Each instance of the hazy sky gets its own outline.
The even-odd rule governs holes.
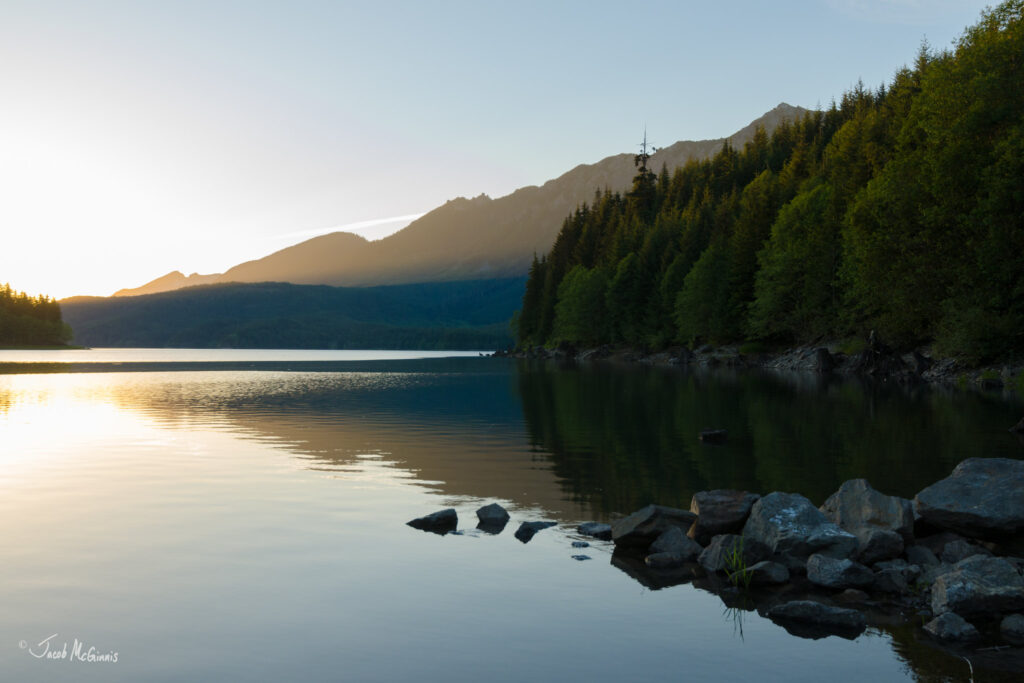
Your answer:
[[[824,106],[860,79],[872,87],[889,80],[897,68],[912,61],[924,37],[936,48],[948,47],[987,3],[980,0],[827,0],[731,2],[466,1],[354,2],[89,1],[0,0],[0,281],[33,293],[106,295],[174,270],[216,272],[342,225],[375,239],[455,196],[504,195],[523,185],[543,183],[577,165],[635,149],[645,125],[654,144],[727,136],[782,101],[807,107]]]

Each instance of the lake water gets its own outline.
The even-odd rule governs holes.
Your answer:
[[[812,375],[705,373],[638,367],[569,369],[497,359],[339,352],[215,352],[100,350],[80,353],[61,367],[50,352],[0,352],[0,385],[0,605],[0,679],[16,681],[421,681],[704,680],[817,681],[968,680],[968,664],[936,649],[913,627],[873,627],[855,640],[796,638],[743,605],[729,607],[697,583],[662,588],[613,559],[610,543],[573,548],[579,521],[611,519],[653,501],[686,507],[693,492],[710,488],[798,491],[819,503],[845,479],[864,476],[884,492],[910,496],[970,456],[1024,457],[1024,447],[1006,431],[1024,412],[1013,396],[831,381]],[[457,508],[464,534],[439,536],[405,526],[407,520],[448,506]],[[474,510],[491,501],[508,507],[513,520],[498,536],[477,533]],[[512,536],[521,520],[558,521],[525,545]],[[700,444],[696,433],[704,427],[726,427],[732,438],[722,447]],[[1016,675],[974,665],[976,680],[1015,680]],[[79,653],[117,662],[74,659],[77,640]]]

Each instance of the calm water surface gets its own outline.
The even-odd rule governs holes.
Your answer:
[[[652,501],[685,506],[695,490],[724,487],[800,491],[819,503],[846,478],[865,476],[880,490],[909,496],[971,455],[1023,457],[1024,448],[1005,431],[1020,418],[1023,406],[1012,397],[824,381],[811,375],[705,375],[646,368],[565,369],[493,359],[377,355],[310,358],[307,352],[217,352],[217,358],[142,350],[109,355],[102,363],[144,362],[144,373],[76,357],[64,371],[0,375],[0,605],[0,679],[21,681],[318,681],[635,680],[639,677],[704,680],[820,681],[967,680],[967,664],[933,649],[912,629],[870,629],[856,640],[797,638],[751,611],[726,607],[718,597],[689,584],[655,590],[611,564],[611,547],[598,541],[584,551],[570,547],[578,521],[612,518]],[[464,535],[435,536],[404,526],[412,518],[450,505],[458,510]],[[513,521],[494,537],[474,532],[476,507],[496,500],[510,509]],[[512,536],[520,520],[552,520],[560,523],[523,545]],[[732,437],[724,447],[703,446],[694,437],[707,426],[728,428]],[[76,639],[83,653],[117,654],[117,663],[71,661]],[[0,362],[53,363],[50,356],[15,359],[0,351]]]

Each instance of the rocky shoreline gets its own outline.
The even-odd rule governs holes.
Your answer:
[[[1018,391],[1024,390],[1024,363],[1014,362],[973,368],[955,359],[936,357],[928,347],[900,353],[872,335],[865,343],[851,345],[862,349],[850,351],[851,344],[834,341],[789,348],[778,351],[751,351],[735,345],[716,347],[703,345],[693,349],[677,347],[655,352],[648,352],[634,348],[605,346],[583,349],[564,344],[556,348],[536,347],[530,349],[497,351],[494,355],[500,357],[586,363],[597,361],[697,367],[749,368],[771,370],[792,370],[828,374],[865,376],[885,381],[945,383],[991,390],[1013,388]]]
[[[971,458],[960,463],[948,477],[923,489],[911,500],[880,493],[864,479],[848,480],[818,508],[799,493],[774,492],[763,495],[744,491],[718,490],[695,493],[689,511],[652,504],[609,524],[590,522],[577,526],[575,533],[613,544],[612,564],[652,589],[687,583],[719,595],[728,608],[741,603],[797,636],[856,638],[870,626],[918,628],[936,647],[959,655],[998,650],[1018,659],[1024,666],[1024,460]],[[410,526],[438,533],[458,533],[456,512],[450,509],[408,522]],[[498,504],[479,509],[480,530],[499,534],[510,517]],[[515,536],[524,543],[555,522],[523,522]]]

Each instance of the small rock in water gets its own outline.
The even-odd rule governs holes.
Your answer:
[[[1024,644],[1024,614],[1012,614],[1001,620],[1000,629],[1001,634],[1006,641],[1016,645],[1020,645]]]
[[[585,548],[590,546],[591,545],[587,542],[583,541],[573,541],[571,545],[575,548]]]
[[[597,538],[600,540],[612,540],[612,530],[610,525],[596,522],[586,522],[581,524],[577,527],[577,531],[581,534]]]
[[[709,443],[724,443],[727,439],[727,431],[723,429],[704,429],[699,434],[699,439],[704,442]]]
[[[407,522],[407,525],[422,530],[443,535],[455,531],[457,527],[457,512],[452,508],[448,508]]]
[[[551,521],[545,521],[541,522],[523,522],[515,533],[515,537],[523,543],[529,542],[539,531],[556,525],[558,523]]]
[[[953,612],[946,612],[928,623],[923,627],[926,632],[941,640],[952,641],[969,641],[978,639],[980,635],[975,627]]]
[[[576,554],[578,555],[572,555],[572,559],[573,559],[577,561],[582,561],[591,560],[590,556],[581,554]]]
[[[865,602],[870,597],[867,593],[861,590],[853,588],[850,588],[845,590],[834,598],[836,601],[851,604],[857,604]]]
[[[493,503],[479,508],[476,512],[478,518],[481,523],[492,524],[505,524],[510,520],[509,512],[499,504]]]
[[[672,569],[681,567],[686,563],[687,559],[681,554],[673,552],[661,552],[648,555],[645,559],[646,566],[652,569]]]

